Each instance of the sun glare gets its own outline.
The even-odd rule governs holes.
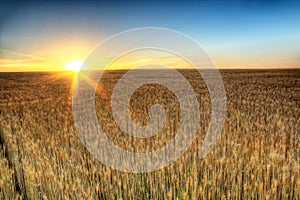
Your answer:
[[[82,62],[78,61],[73,61],[69,63],[65,66],[66,71],[67,70],[68,71],[79,72],[83,64]]]

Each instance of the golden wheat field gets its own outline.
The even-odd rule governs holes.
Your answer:
[[[210,98],[206,85],[199,74],[192,70],[182,70],[181,72],[193,87],[199,103],[200,119],[196,138],[183,156],[167,167],[148,173],[127,173],[111,169],[92,157],[81,142],[76,132],[72,112],[72,104],[73,74],[63,72],[39,73],[0,73],[0,199],[296,199],[300,200],[300,70],[221,70],[227,97],[227,116],[221,137],[211,152],[202,160],[197,155],[210,121]],[[134,138],[121,131],[115,124],[110,108],[110,99],[114,86],[125,71],[107,71],[101,80],[101,90],[95,99],[99,124],[113,143],[128,151],[137,152],[145,152],[154,151],[162,147],[175,137],[179,125],[178,118],[178,102],[175,95],[166,88],[156,84],[150,84],[139,87],[132,96],[130,102],[131,117],[139,124],[149,123],[148,108],[156,102],[165,106],[168,117],[163,129],[153,137],[145,139]]]

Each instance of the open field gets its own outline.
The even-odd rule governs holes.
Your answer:
[[[205,83],[195,71],[185,70],[181,73],[188,79],[196,92],[201,113],[197,136],[186,153],[169,167],[149,173],[130,174],[110,169],[92,157],[80,141],[76,133],[72,113],[72,92],[73,78],[71,74],[63,73],[0,73],[0,145],[0,199],[149,199],[293,199],[300,199],[300,70],[227,70],[221,71],[227,94],[227,117],[221,138],[205,159],[198,159],[198,151],[210,121],[210,99]],[[178,125],[178,102],[173,94],[167,89],[155,84],[141,87],[135,92],[130,101],[132,118],[141,124],[147,124],[149,120],[147,113],[149,105],[156,103],[164,104],[168,114],[166,125],[156,136],[144,140],[131,137],[119,130],[113,120],[110,108],[110,97],[113,87],[124,71],[111,71],[104,75],[102,82],[105,93],[96,97],[97,117],[104,130],[109,132],[108,138],[123,149],[136,152],[147,152],[159,149],[175,136]]]

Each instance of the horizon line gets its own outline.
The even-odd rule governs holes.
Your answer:
[[[276,67],[272,68],[215,68],[218,70],[300,70],[300,67],[294,67],[284,68],[280,67]],[[50,73],[66,72],[73,73],[80,73],[80,71],[78,72],[76,72],[68,70],[34,70],[32,71],[0,71],[0,73],[32,73],[36,72],[37,73],[41,72]],[[102,70],[102,71],[123,71],[138,70],[164,70],[166,69],[153,68],[137,69],[133,69],[127,68],[129,69],[110,69]],[[174,68],[172,69],[179,70],[198,70],[195,68]],[[204,68],[200,70],[216,70],[213,68]],[[96,70],[80,70],[83,71],[101,71],[100,69]]]

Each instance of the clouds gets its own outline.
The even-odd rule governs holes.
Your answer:
[[[42,57],[34,55],[21,53],[4,49],[0,49],[0,59],[5,60],[13,60],[18,61],[16,60],[23,61],[30,61],[35,60],[33,61],[41,60],[45,60]]]
[[[34,55],[17,52],[4,49],[0,49],[0,67],[1,71],[21,71],[29,71],[40,68],[37,66],[41,66],[41,67],[47,63],[47,60],[41,56]]]

